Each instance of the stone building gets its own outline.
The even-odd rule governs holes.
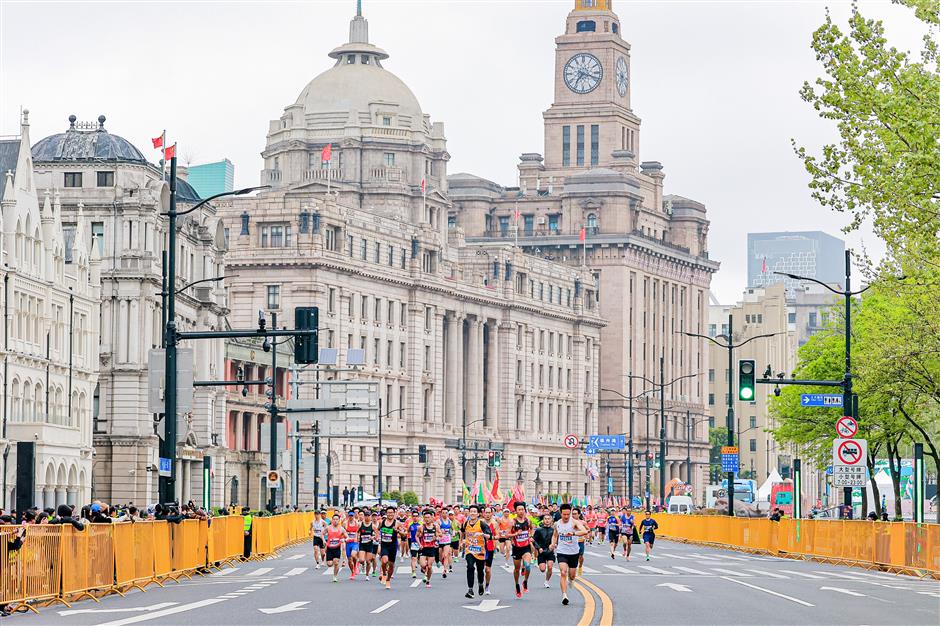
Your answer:
[[[664,192],[665,169],[658,161],[640,161],[640,119],[631,107],[630,46],[609,0],[576,0],[561,35],[555,39],[554,103],[544,113],[544,154],[523,153],[518,164],[518,186],[505,186],[465,173],[448,177],[450,231],[476,245],[501,245],[591,274],[588,286],[607,324],[601,332],[600,408],[597,433],[630,434],[630,374],[633,395],[659,390],[650,383],[660,383],[660,358],[664,359],[667,454],[664,470],[667,479],[686,478],[686,437],[691,427],[694,495],[701,497],[707,476],[708,452],[704,376],[708,356],[702,340],[685,336],[682,332],[704,333],[708,315],[708,288],[719,263],[709,259],[707,244],[708,222],[703,203]],[[657,399],[650,431],[634,406],[633,435],[639,448],[658,447],[660,423]],[[618,479],[614,493],[623,493]]]
[[[319,306],[320,348],[335,348],[340,366],[349,362],[350,351],[363,350],[365,363],[354,372],[320,366],[322,379],[355,377],[379,381],[383,414],[383,448],[390,452],[414,452],[420,443],[429,446],[429,463],[423,467],[412,457],[393,456],[384,459],[384,488],[452,501],[460,492],[460,478],[484,477],[485,463],[470,462],[462,469],[459,452],[444,445],[466,433],[469,439],[503,444],[502,485],[524,484],[526,493],[598,494],[582,453],[562,447],[564,435],[597,432],[601,318],[591,272],[529,254],[505,239],[469,244],[460,229],[449,228],[447,216],[453,212],[446,169],[449,158],[442,122],[432,122],[408,87],[385,67],[389,54],[369,42],[367,21],[359,14],[351,21],[349,42],[329,52],[334,65],[312,80],[283,114],[269,124],[261,180],[273,188],[256,197],[219,203],[231,249],[226,264],[238,277],[228,288],[233,327],[253,326],[258,309],[277,313],[291,326],[294,306]],[[333,484],[365,487],[366,492],[377,492],[377,440],[335,439],[330,442]],[[236,441],[245,428],[243,412],[229,411],[227,430]],[[263,426],[249,416],[251,432]],[[309,381],[313,367],[300,374]],[[322,160],[329,144],[332,158]]]
[[[69,239],[88,241],[101,259],[100,343],[96,344],[100,363],[99,385],[93,394],[94,496],[109,502],[147,504],[157,501],[159,424],[148,405],[148,353],[162,345],[162,257],[166,246],[169,188],[161,168],[150,163],[140,151],[123,137],[107,132],[103,115],[95,122],[79,122],[73,114],[65,131],[42,139],[32,147],[37,187],[56,191],[60,198],[67,252]],[[224,238],[213,206],[207,205],[179,220],[178,240],[177,312],[179,330],[219,329],[226,311],[223,290],[216,282],[187,288],[192,281],[224,275]],[[201,469],[203,456],[217,456],[224,414],[224,389],[197,388],[191,413],[180,416],[177,477],[178,497],[199,499],[202,491]],[[196,380],[218,379],[223,370],[224,342],[201,341],[181,346],[194,348],[194,376]],[[179,210],[192,206],[200,199],[184,180],[179,181]]]
[[[28,111],[22,111],[20,136],[0,139],[0,171],[4,175],[0,192],[0,250],[4,330],[0,340],[2,395],[0,442],[3,482],[0,508],[8,510],[15,507],[14,490],[17,484],[17,442],[34,442],[33,491],[25,501],[32,505],[82,504],[88,501],[92,486],[92,422],[93,400],[98,374],[97,346],[101,268],[100,256],[86,234],[89,220],[80,207],[71,219],[82,226],[78,236],[66,239],[63,229],[61,196],[58,190],[39,188],[30,151]]]

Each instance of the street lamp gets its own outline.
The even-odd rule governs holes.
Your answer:
[[[734,427],[733,370],[733,349],[739,348],[756,339],[772,337],[783,333],[772,333],[756,335],[738,344],[733,344],[733,315],[729,313],[727,329],[727,334],[720,334],[713,338],[707,335],[683,331],[679,333],[691,337],[705,339],[720,347],[728,350],[728,400],[726,424],[728,431],[727,446],[734,446]],[[734,500],[734,472],[728,472],[727,476],[728,484],[728,516],[734,516],[733,504]],[[718,342],[718,338],[726,339],[726,343]]]
[[[655,389],[648,390],[636,395],[632,395],[632,379],[637,377],[647,381],[644,377],[634,376],[631,372],[629,375],[629,396],[625,396],[618,391],[607,388],[600,388],[602,392],[612,393],[629,402],[628,455],[627,479],[628,483],[627,489],[629,498],[632,503],[634,491],[634,480],[633,473],[635,460],[634,455],[634,444],[633,429],[634,421],[633,400],[643,397],[655,391]],[[647,440],[648,438],[648,429],[647,431]]]
[[[466,410],[463,410],[463,437],[461,443],[461,453],[462,475],[462,479],[465,486],[467,482],[467,474],[466,465],[467,457],[466,453],[467,445],[467,432],[469,427],[477,423],[481,423],[485,421],[485,418],[479,418],[468,423],[467,420]],[[474,461],[474,474],[476,478],[476,461]]]
[[[404,411],[406,407],[401,407],[382,414],[382,400],[380,397],[379,402],[378,431],[378,489],[379,493],[377,495],[380,507],[382,503],[383,481],[383,458],[384,454],[382,446],[383,418],[398,412]]]
[[[161,446],[161,457],[170,458],[170,477],[159,477],[161,502],[171,502],[175,499],[176,481],[177,413],[177,344],[179,340],[176,324],[175,311],[177,290],[176,286],[177,218],[193,212],[211,201],[221,197],[245,195],[268,186],[257,186],[219,193],[202,200],[186,211],[177,212],[177,157],[173,156],[170,163],[170,187],[169,210],[162,214],[168,218],[167,268],[166,273],[169,289],[163,289],[167,294],[165,326],[165,416],[165,437]]]
[[[687,446],[686,469],[686,482],[691,485],[692,481],[691,447],[692,431],[697,424],[707,422],[710,418],[704,417],[692,420],[690,412],[687,409],[686,416],[686,438]],[[676,423],[678,423],[678,418],[673,416],[672,420]]]

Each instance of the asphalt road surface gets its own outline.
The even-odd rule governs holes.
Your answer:
[[[583,576],[577,590],[570,591],[571,605],[562,606],[556,573],[548,590],[539,571],[533,569],[529,593],[515,599],[511,573],[500,554],[494,560],[492,595],[466,600],[465,565],[459,561],[446,581],[436,572],[430,589],[411,578],[409,564],[399,561],[392,591],[385,590],[376,579],[348,581],[348,571],[334,584],[325,568],[315,569],[310,544],[293,547],[268,560],[241,564],[211,575],[130,592],[125,598],[113,595],[96,602],[84,600],[71,607],[49,606],[38,615],[22,614],[2,619],[3,625],[64,624],[97,626],[203,624],[332,624],[408,625],[599,624],[892,624],[936,626],[940,621],[940,582],[805,561],[751,555],[660,540],[649,563],[637,549],[631,561],[610,559],[607,545],[588,545]]]

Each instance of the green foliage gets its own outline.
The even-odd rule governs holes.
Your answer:
[[[416,493],[412,491],[407,491],[401,494],[402,498],[399,504],[410,506],[414,506],[419,504],[419,499]]]

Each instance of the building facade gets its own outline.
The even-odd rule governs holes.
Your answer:
[[[100,256],[86,235],[87,219],[80,207],[72,219],[82,226],[79,235],[67,241],[63,230],[61,193],[57,190],[38,188],[30,152],[28,111],[23,110],[19,137],[0,139],[0,170],[3,174],[3,186],[0,195],[0,245],[4,330],[0,347],[3,359],[0,446],[2,454],[2,495],[0,507],[9,511],[17,500],[44,507],[87,502],[91,494],[93,473],[92,420],[94,393],[98,376],[98,326],[101,271]],[[32,493],[25,498],[14,497],[17,480],[17,443],[33,444]]]
[[[603,324],[590,271],[532,255],[506,241],[468,243],[460,230],[447,227],[452,209],[446,169],[449,158],[443,125],[424,113],[411,90],[384,66],[389,54],[369,42],[367,21],[359,14],[351,21],[349,42],[329,52],[334,66],[316,77],[268,128],[262,179],[274,188],[254,198],[236,198],[220,204],[230,243],[228,266],[238,277],[229,287],[233,327],[253,326],[257,311],[277,312],[290,326],[296,306],[319,306],[319,348],[335,350],[338,367],[322,366],[301,371],[303,380],[349,378],[379,381],[385,453],[414,453],[420,443],[428,446],[429,462],[423,466],[407,455],[383,458],[383,485],[378,484],[378,440],[333,439],[322,444],[335,485],[362,486],[367,491],[413,491],[425,502],[432,496],[452,502],[461,492],[461,483],[494,476],[476,459],[465,462],[449,443],[464,436],[486,448],[491,443],[503,446],[502,485],[523,484],[527,494],[598,495],[583,454],[561,445],[566,433],[596,433],[599,407],[600,333]],[[228,416],[231,448],[245,428],[245,414],[232,410]],[[344,367],[360,355],[363,365]]]
[[[233,191],[234,187],[234,164],[226,158],[215,162],[188,166],[188,172],[187,181],[201,198],[207,198],[221,193]]]
[[[845,259],[844,261],[845,245],[843,240],[819,231],[791,232],[747,233],[747,267],[749,287],[763,287],[783,281],[792,295],[801,287],[801,283],[775,273],[784,272],[817,279],[827,283],[844,283]]]
[[[66,131],[42,139],[31,148],[38,188],[56,191],[60,199],[65,240],[88,241],[101,259],[101,306],[96,354],[100,371],[97,389],[93,390],[92,435],[95,450],[93,496],[109,502],[146,504],[157,501],[158,435],[163,425],[148,404],[148,358],[151,350],[162,346],[162,258],[166,245],[169,187],[160,168],[148,162],[142,153],[128,141],[105,130],[105,116],[99,116],[97,122],[79,122],[73,114]],[[187,288],[194,281],[224,275],[224,237],[212,206],[208,205],[178,220],[177,279],[177,310],[179,330],[220,329],[226,312],[223,289],[215,282]],[[199,499],[202,491],[201,469],[204,456],[221,457],[218,442],[224,418],[224,389],[196,388],[191,410],[180,414],[177,479],[178,497]],[[194,349],[194,380],[217,380],[223,369],[224,349],[223,341],[183,342],[182,347]],[[193,206],[200,198],[183,179],[178,187],[179,211]],[[220,494],[221,484],[212,488]]]
[[[662,423],[658,397],[654,396],[652,421],[638,407],[665,382],[666,479],[687,479],[687,453],[691,456],[693,494],[701,498],[707,478],[708,438],[705,400],[707,357],[704,341],[681,333],[704,333],[708,317],[708,288],[718,264],[709,259],[707,245],[708,221],[703,203],[664,192],[664,168],[658,161],[640,161],[640,120],[631,107],[630,45],[623,37],[620,20],[608,0],[576,0],[574,8],[567,16],[564,33],[555,39],[554,103],[544,113],[544,154],[523,153],[518,164],[518,186],[504,186],[467,173],[449,176],[449,229],[477,245],[501,245],[590,274],[587,289],[607,324],[601,332],[600,407],[596,433],[632,435],[638,451],[658,450]],[[615,480],[614,493],[623,495],[626,481]],[[636,481],[640,479],[641,462],[635,465]]]

